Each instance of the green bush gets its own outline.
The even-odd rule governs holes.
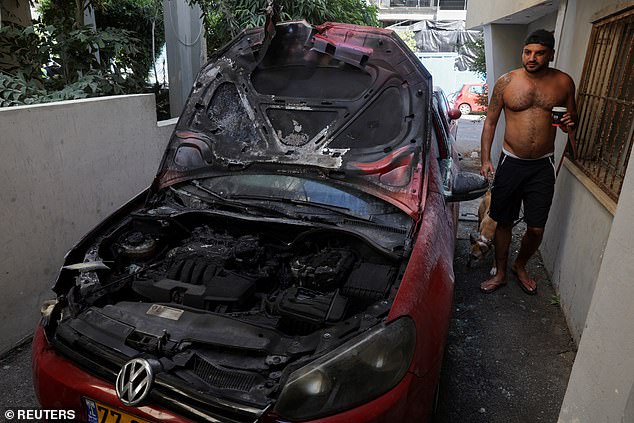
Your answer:
[[[0,105],[4,107],[21,104],[27,104],[103,95],[121,94],[141,91],[146,87],[145,78],[135,74],[132,70],[135,56],[138,52],[138,40],[128,31],[112,28],[96,31],[89,27],[84,27],[65,31],[56,26],[37,23],[26,28],[8,24],[0,28],[0,83],[2,87],[0,91]]]
[[[92,0],[98,29],[83,25],[83,10],[78,14],[78,5],[84,1],[72,0],[41,0],[38,5],[42,18],[26,28],[8,23],[0,27],[0,107],[108,95],[150,92],[157,94],[157,103],[162,105],[157,114],[162,118],[168,116],[165,89],[157,84],[150,86],[146,81],[155,59],[160,53],[164,40],[161,0]]]

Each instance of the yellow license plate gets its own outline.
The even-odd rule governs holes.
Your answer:
[[[88,423],[152,423],[148,421],[134,416],[117,409],[105,405],[93,400],[86,398],[84,398],[88,419]]]

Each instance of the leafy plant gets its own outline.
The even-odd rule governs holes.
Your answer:
[[[136,74],[132,71],[135,56],[138,52],[138,40],[128,31],[109,28],[97,32],[88,26],[66,31],[56,26],[37,23],[25,28],[7,25],[0,28],[0,106],[4,107],[25,104],[63,100],[93,96],[130,93],[143,91],[146,85],[143,77]]]
[[[399,35],[399,36],[403,41],[411,50],[415,52],[418,51],[416,44],[414,33],[413,31],[400,31],[396,33]]]
[[[472,61],[469,65],[469,69],[477,74],[484,80],[486,80],[487,71],[486,68],[486,62],[485,51],[484,38],[480,37],[474,41],[465,43],[465,47],[466,47],[476,53]]]
[[[13,77],[0,72],[0,107],[18,106],[19,105],[30,104],[34,102],[34,98],[44,95],[44,91],[38,88],[32,81],[28,81],[25,79],[23,74]]]
[[[163,19],[163,9],[161,0],[91,0],[91,4],[94,8],[95,18],[98,28],[108,28],[112,31],[124,31],[135,39],[135,51],[126,53],[127,57],[131,59],[128,65],[132,70],[132,74],[145,76],[153,69],[153,65],[165,41]],[[66,32],[76,29],[84,24],[78,24],[75,15],[77,7],[76,0],[39,0],[39,9],[44,23],[54,25]]]

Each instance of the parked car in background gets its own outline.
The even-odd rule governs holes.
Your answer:
[[[454,101],[453,99],[454,108],[458,109],[462,114],[467,115],[473,112],[486,112],[487,106],[482,104],[482,97],[488,95],[488,88],[486,84],[482,83],[476,83],[474,84],[464,84],[460,91],[455,96]]]
[[[434,101],[436,104],[443,119],[443,124],[450,135],[456,140],[457,138],[458,120],[461,116],[461,111],[451,107],[449,102],[442,88],[434,85]]]
[[[75,410],[78,422],[252,422],[373,423],[428,421],[434,401],[452,307],[454,279],[453,260],[459,201],[477,198],[488,188],[482,176],[460,172],[457,156],[428,73],[406,45],[390,30],[332,23],[317,26],[292,22],[246,30],[221,50],[201,69],[151,187],[98,225],[68,253],[53,288],[56,298],[44,304],[33,344],[33,375],[35,391],[43,409]]]

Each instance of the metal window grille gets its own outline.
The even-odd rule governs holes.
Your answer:
[[[632,148],[634,128],[634,83],[633,79],[634,59],[634,9],[631,8],[617,15],[595,22],[593,26],[579,90],[578,101],[579,124],[576,132],[578,156],[573,161],[614,200],[618,200]]]

